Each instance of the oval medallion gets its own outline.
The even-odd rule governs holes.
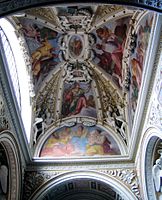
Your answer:
[[[83,48],[83,44],[81,36],[77,35],[73,35],[70,39],[69,44],[69,51],[72,57],[76,58],[81,56],[81,55]]]

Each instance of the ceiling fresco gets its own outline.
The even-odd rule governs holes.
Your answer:
[[[30,19],[26,18],[19,18],[19,20],[22,26],[22,30],[29,50],[29,54],[31,55],[32,65],[32,70],[35,88],[36,89],[39,85],[50,72],[51,70],[55,68],[56,65],[60,62],[59,55],[60,45],[59,47],[58,38],[59,38],[61,34],[56,31],[46,27],[45,26]]]
[[[70,127],[63,127],[57,131],[54,132],[47,140],[44,145],[40,155],[41,157],[45,157],[76,156],[85,156],[104,155],[116,155],[120,154],[120,151],[118,146],[111,136],[105,131],[101,128],[95,126],[91,127],[87,127],[82,125],[83,124],[77,124],[76,126]]]
[[[150,15],[146,15],[141,21],[138,28],[136,35],[136,40],[135,47],[131,52],[130,61],[129,59],[130,73],[130,86],[129,90],[130,100],[130,108],[131,112],[132,120],[134,119],[135,109],[136,111],[138,97],[141,85],[142,79],[142,74],[145,60],[146,52],[148,44],[153,19],[153,15],[149,14]]]
[[[120,6],[110,5],[97,5],[89,6],[76,5],[72,6],[38,8],[29,10],[19,16],[14,16],[14,21],[20,27],[19,31],[24,35],[28,52],[31,62],[31,69],[29,69],[32,78],[35,91],[35,96],[32,100],[33,104],[33,121],[31,139],[33,145],[36,150],[36,156],[44,157],[75,156],[109,156],[126,154],[129,143],[133,121],[137,106],[138,98],[140,91],[149,37],[154,16],[146,11],[138,10]],[[73,139],[78,137],[78,141],[84,148],[84,154],[81,150],[77,151],[76,143]],[[85,131],[84,137],[77,135],[80,127]]]
[[[94,38],[95,36],[95,41],[94,46],[92,46],[94,54],[93,62],[104,70],[110,77],[117,86],[121,89],[123,85],[122,81],[124,77],[123,76],[122,62],[124,46],[125,45],[127,28],[130,20],[130,16],[125,18],[119,19],[112,22],[108,22],[105,24],[101,26],[93,32]]]

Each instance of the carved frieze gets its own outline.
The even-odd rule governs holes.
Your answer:
[[[26,200],[28,199],[45,184],[48,183],[49,180],[51,180],[61,174],[63,175],[65,173],[69,171],[46,171],[42,170],[44,171],[26,171],[25,175],[24,188],[23,194],[24,196],[24,200]],[[122,182],[125,186],[129,188],[132,193],[137,197],[137,199],[141,200],[140,193],[138,178],[135,170],[131,169],[114,169],[108,170],[110,169],[107,169],[103,170],[95,171],[98,172],[104,173],[104,174],[114,178]]]
[[[141,199],[140,197],[140,193],[139,182],[136,171],[132,169],[117,169],[113,170],[100,170],[100,172],[105,173],[110,176],[114,177],[121,181],[131,189],[131,190],[139,200]]]
[[[37,171],[28,172],[26,171],[25,173],[23,194],[23,198],[24,200],[28,200],[31,195],[41,186],[45,183],[52,178],[53,178],[59,174],[62,173],[57,171],[50,172],[52,171],[47,172],[49,171],[44,172],[46,171],[36,172]]]

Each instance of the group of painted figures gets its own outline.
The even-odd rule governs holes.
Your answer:
[[[108,137],[110,137],[106,132],[99,128],[91,129],[91,130],[81,125],[79,125],[75,128],[63,127],[58,133],[57,131],[50,136],[47,140],[41,152],[40,156],[43,157],[74,156],[84,156],[105,155],[112,155],[117,154],[119,153],[119,149],[115,149],[115,145],[114,141],[110,141]]]
[[[58,97],[60,103],[51,106],[59,108],[56,112],[52,110],[48,103],[53,101],[53,99],[44,95],[42,101],[48,104],[43,103],[36,105],[37,109],[35,115],[35,120],[33,124],[33,143],[37,144],[38,138],[43,135],[52,123],[63,118],[82,117],[102,120],[99,116],[99,112],[103,114],[103,122],[112,130],[122,137],[127,145],[127,132],[126,109],[131,114],[132,122],[136,110],[138,95],[140,89],[142,78],[142,74],[145,55],[149,39],[149,35],[151,30],[152,20],[151,15],[148,21],[145,17],[139,25],[139,29],[135,32],[135,39],[133,48],[127,62],[128,73],[126,74],[123,58],[125,55],[126,47],[129,37],[128,33],[130,29],[131,16],[122,17],[113,21],[106,21],[98,26],[91,25],[93,10],[90,6],[83,9],[76,6],[68,7],[57,8],[58,20],[60,24],[61,30],[57,28],[53,30],[36,20],[32,20],[26,17],[20,17],[19,19],[26,42],[29,48],[29,52],[31,57],[32,72],[36,94],[38,92],[45,78],[53,71],[59,68],[62,77],[61,84],[62,96]],[[115,89],[120,92],[125,91],[124,85],[125,76],[129,75],[128,87],[127,87],[129,106],[125,108],[117,105],[112,106],[110,101],[109,105],[104,111],[98,106],[102,102],[98,95],[99,87],[97,84],[97,80],[93,79],[98,70],[106,76],[106,81],[110,81]],[[60,132],[58,139],[55,134],[52,139],[55,150],[61,151],[66,148],[70,151],[69,155],[79,155],[74,153],[76,149],[72,138],[66,137],[67,143],[63,148],[59,148],[62,135]],[[104,145],[95,143],[101,151],[91,155],[99,154],[103,155],[108,153],[102,148]],[[87,144],[84,155],[90,155]],[[84,138],[89,142],[89,135]],[[67,154],[67,150],[63,153]],[[60,63],[63,63],[60,68]],[[84,31],[86,28],[88,31]],[[92,145],[94,151],[94,145]],[[44,109],[49,109],[48,111]]]

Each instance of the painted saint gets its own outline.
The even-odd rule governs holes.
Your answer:
[[[121,24],[121,21],[116,21],[115,26],[110,23],[100,27],[94,33],[97,39],[97,41],[95,45],[95,54],[96,56],[93,61],[106,72],[108,73],[119,88],[123,87],[122,86],[123,77],[122,72],[122,64],[123,52],[125,44],[126,39],[126,35],[128,27],[129,18],[123,18]]]
[[[63,97],[62,112],[62,116],[65,117],[69,117],[75,115],[88,116],[96,118],[97,116],[96,110],[94,97],[92,92],[91,85],[90,83],[84,83],[74,82],[76,83],[68,84],[66,83],[65,85]]]
[[[70,38],[69,45],[69,51],[72,56],[72,57],[76,58],[79,57],[83,49],[83,43],[80,36],[78,35],[74,35]]]

